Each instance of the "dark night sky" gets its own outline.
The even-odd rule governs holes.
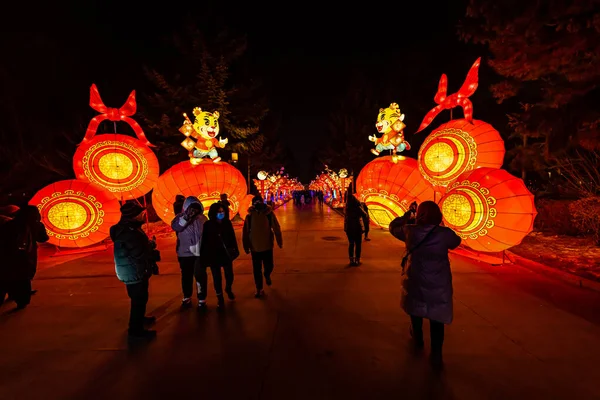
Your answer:
[[[268,6],[246,1],[239,6],[223,1],[214,15],[221,15],[233,31],[248,34],[247,66],[252,74],[262,78],[269,93],[271,110],[282,118],[281,135],[302,165],[302,179],[310,179],[309,160],[322,141],[328,114],[341,100],[352,77],[379,77],[379,85],[393,87],[393,99],[382,98],[382,108],[395,100],[407,115],[407,132],[414,132],[426,112],[434,105],[433,98],[441,72],[449,74],[450,92],[455,91],[463,82],[466,72],[482,50],[461,43],[456,35],[456,23],[465,14],[465,1],[424,2],[362,3],[356,7],[291,2]],[[28,25],[15,21],[20,31],[38,32],[24,36],[15,32],[2,38],[4,54],[9,54],[8,70],[23,89],[12,95],[22,97],[34,92],[39,105],[47,106],[55,118],[68,124],[86,123],[94,113],[87,105],[89,85],[95,81],[107,105],[119,106],[132,88],[142,92],[149,87],[142,70],[143,65],[173,69],[173,51],[164,40],[174,31],[182,28],[187,13],[205,26],[218,25],[220,20],[204,15],[199,2],[104,2],[75,2],[70,6],[57,7],[55,3],[31,8]],[[503,114],[493,109],[485,78],[491,72],[482,65],[480,89],[474,96],[475,117],[493,122]],[[378,110],[373,110],[373,125]]]

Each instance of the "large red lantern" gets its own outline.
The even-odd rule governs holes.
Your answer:
[[[98,243],[109,237],[109,228],[120,220],[120,203],[112,194],[100,186],[87,182],[76,180],[63,180],[44,187],[32,198],[29,204],[35,206],[39,209],[49,237],[49,242],[60,247],[78,248],[87,247]]]
[[[121,200],[135,199],[143,196],[152,190],[159,177],[159,164],[156,155],[145,145],[136,139],[125,135],[115,134],[103,134],[86,141],[78,147],[73,160],[73,165],[77,179],[86,180],[104,187]]]
[[[403,157],[397,157],[397,163],[393,162],[391,155],[377,158],[366,165],[359,174],[356,183],[356,192],[362,202],[366,203],[369,208],[371,220],[380,227],[387,228],[393,219],[402,215],[406,212],[413,201],[420,202],[433,199],[434,193],[433,188],[428,181],[424,179],[418,169],[417,160]]]
[[[429,135],[421,146],[418,156],[419,162],[419,169],[425,178],[435,186],[445,187],[464,173],[481,167],[500,168],[503,163],[505,152],[504,143],[498,131],[489,124],[485,122],[477,120],[470,122],[464,119],[457,119],[440,126]]]
[[[227,163],[202,163],[195,165],[187,161],[175,165],[160,176],[152,194],[153,205],[158,216],[164,221],[169,224],[174,217],[172,206],[175,200],[176,195],[181,194],[185,196],[197,196],[207,210],[211,204],[219,201],[221,194],[226,193],[230,202],[230,218],[234,217],[239,211],[240,200],[247,194],[247,186],[243,175],[235,168]]]
[[[489,252],[499,252],[521,243],[522,239],[532,231],[535,217],[537,213],[534,203],[534,197],[526,187],[522,180],[501,169],[481,168],[461,174],[455,182],[448,186],[447,191],[439,203],[446,226],[450,227],[463,239],[463,243],[476,251]]]
[[[150,145],[141,128],[131,117],[136,110],[135,92],[132,92],[124,105],[118,109],[105,106],[95,85],[91,86],[90,93],[90,106],[101,113],[90,121],[85,137],[74,155],[73,164],[76,177],[102,186],[115,195],[121,201],[142,197],[154,187],[159,175],[159,165],[157,157],[148,146]],[[134,130],[138,139],[129,136],[118,134],[106,134],[95,136],[99,124],[105,120],[127,122]]]

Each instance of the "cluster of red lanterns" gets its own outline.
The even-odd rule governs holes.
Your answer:
[[[118,222],[120,215],[120,207],[123,202],[143,198],[153,189],[153,204],[160,218],[169,224],[173,216],[172,206],[176,195],[197,196],[206,206],[218,200],[222,193],[228,194],[231,204],[231,216],[235,215],[241,208],[248,208],[241,202],[246,199],[247,187],[244,178],[237,169],[226,163],[205,163],[194,165],[188,161],[177,164],[160,176],[158,159],[150,147],[152,147],[139,124],[131,118],[136,112],[135,92],[131,93],[123,106],[119,109],[107,107],[103,102],[96,86],[92,85],[90,91],[90,106],[100,113],[90,121],[84,139],[77,149],[73,159],[73,163],[76,179],[60,181],[44,187],[29,202],[39,209],[51,243],[60,248],[80,248],[94,245],[108,239],[110,227]],[[138,138],[116,133],[96,135],[100,123],[107,120],[115,123],[120,121],[128,123]]]
[[[387,227],[393,219],[404,214],[413,201],[435,200],[440,206],[446,226],[452,228],[463,240],[464,244],[474,250],[484,252],[500,252],[520,243],[524,237],[532,231],[536,212],[533,196],[522,181],[501,169],[505,152],[504,143],[498,131],[489,124],[472,118],[473,109],[468,97],[477,89],[477,72],[480,62],[479,58],[472,67],[463,86],[457,93],[446,96],[447,77],[443,74],[435,101],[439,104],[426,115],[418,131],[425,129],[442,110],[458,106],[463,107],[465,118],[452,120],[439,126],[428,135],[420,149],[417,160],[404,157],[394,160],[389,156],[376,159],[365,166],[357,179],[357,195],[369,206],[372,219],[380,227]]]

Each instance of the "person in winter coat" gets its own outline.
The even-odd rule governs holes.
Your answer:
[[[405,214],[403,216],[407,218],[406,220],[406,224],[414,225],[416,222],[416,217],[418,205],[417,202],[414,202],[410,204],[409,208]]]
[[[32,291],[31,282],[36,272],[37,262],[37,243],[45,242],[49,240],[45,227],[41,222],[41,216],[37,207],[28,205],[20,209],[15,213],[14,218],[1,225],[1,240],[3,262],[0,266],[0,304],[2,304],[7,294],[17,303],[17,309],[23,309],[30,303]]]
[[[153,251],[156,247],[154,242],[150,240],[142,228],[145,218],[145,208],[135,203],[125,203],[121,208],[121,218],[119,222],[110,228],[110,236],[114,244],[114,256],[116,275],[126,286],[128,295],[131,300],[130,306],[129,333],[130,338],[139,338],[148,339],[156,336],[156,331],[146,329],[145,327],[154,323],[156,318],[145,315],[149,294],[149,280],[152,275],[152,271],[155,260],[153,258]]]
[[[191,300],[193,289],[194,275],[196,279],[199,307],[204,307],[206,298],[207,278],[206,269],[200,265],[200,249],[204,224],[207,220],[203,213],[204,209],[202,204],[195,196],[190,196],[185,199],[181,213],[177,214],[171,223],[171,227],[177,233],[177,246],[176,250],[181,271],[181,277],[183,297],[182,302],[182,308],[188,308],[192,305]]]
[[[357,266],[361,264],[361,255],[362,235],[364,231],[364,218],[366,218],[366,214],[357,198],[353,194],[349,193],[344,212],[344,230],[347,236],[349,244],[348,250],[350,262],[349,266]]]
[[[448,254],[449,250],[457,248],[461,242],[460,237],[449,228],[441,226],[442,220],[442,214],[437,204],[431,201],[426,201],[419,205],[416,215],[416,225],[406,224],[408,216],[399,217],[390,224],[390,231],[396,238],[405,242],[407,250],[407,268],[404,274],[402,305],[404,310],[411,318],[411,333],[417,347],[422,348],[424,344],[423,339],[423,318],[430,319],[431,353],[431,359],[435,366],[442,367],[442,348],[444,337],[444,324],[451,324],[453,317],[453,298],[452,276]]]
[[[224,306],[222,279],[221,268],[225,277],[225,290],[230,300],[234,300],[235,296],[232,290],[233,280],[234,282],[233,262],[239,255],[239,249],[233,226],[231,222],[226,216],[225,207],[219,202],[211,205],[208,215],[209,220],[205,222],[202,238],[201,247],[201,263],[204,268],[210,267],[212,273],[215,292],[218,300],[218,306],[221,310]]]
[[[363,203],[362,201],[361,206],[365,214],[363,218],[364,232],[364,239],[365,241],[369,241],[372,240],[368,237],[370,229],[370,219],[369,210],[367,205],[364,201]]]
[[[264,204],[263,199],[259,196],[255,196],[249,209],[243,227],[243,246],[246,254],[252,253],[253,271],[256,289],[255,297],[259,298],[264,295],[263,284],[263,265],[264,267],[264,280],[269,287],[272,283],[271,276],[274,266],[273,255],[274,241],[276,241],[280,249],[283,245],[282,232],[278,221],[271,207]]]

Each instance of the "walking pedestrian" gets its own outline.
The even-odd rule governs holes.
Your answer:
[[[411,332],[416,348],[422,348],[424,344],[422,327],[424,318],[429,319],[430,323],[431,351],[431,362],[435,368],[442,368],[442,347],[444,339],[444,325],[453,322],[453,295],[452,276],[448,254],[449,250],[457,248],[461,242],[460,237],[449,228],[441,226],[442,220],[442,214],[437,204],[431,201],[427,201],[419,204],[416,215],[416,225],[407,225],[409,216],[399,217],[390,224],[390,232],[398,239],[405,242],[407,251],[402,263],[404,282],[403,280],[402,306],[404,310],[411,318]]]
[[[146,209],[135,203],[125,203],[121,208],[121,218],[119,222],[110,228],[110,236],[114,244],[114,255],[116,275],[126,286],[128,295],[130,299],[130,313],[128,334],[130,338],[150,339],[156,336],[156,331],[146,329],[146,326],[154,324],[157,318],[145,315],[149,294],[149,280],[153,273],[153,268],[157,260],[153,258],[155,253],[156,244],[150,240],[142,228],[145,218]]]
[[[32,293],[31,282],[36,273],[37,265],[37,243],[42,243],[49,240],[46,230],[41,221],[41,216],[37,207],[28,205],[17,210],[14,217],[1,225],[1,233],[0,238],[2,249],[3,262],[0,267],[0,306],[4,301],[6,296],[15,301],[18,309],[23,309],[30,303]]]
[[[272,283],[271,276],[274,266],[273,255],[274,241],[276,241],[280,249],[283,245],[282,232],[277,219],[271,208],[264,204],[260,196],[255,196],[244,223],[243,230],[243,246],[246,254],[252,253],[253,271],[256,289],[255,296],[257,298],[264,296],[263,283],[263,273],[265,282],[270,287]]]
[[[185,199],[181,212],[172,220],[171,227],[176,232],[178,240],[176,250],[181,271],[181,280],[183,296],[181,308],[189,308],[192,304],[192,298],[194,278],[195,276],[197,285],[198,304],[201,308],[205,307],[207,279],[206,269],[201,266],[200,261],[200,248],[204,224],[208,219],[203,215],[204,209],[202,204],[195,196],[190,196]]]
[[[222,310],[225,304],[224,301],[221,270],[223,270],[225,281],[225,292],[230,300],[234,300],[235,296],[232,290],[232,286],[234,281],[233,262],[239,255],[239,249],[233,226],[230,220],[227,219],[224,206],[220,202],[211,205],[209,209],[208,216],[209,220],[204,223],[200,254],[202,267],[211,269],[213,279],[213,283],[218,302],[218,308]]]
[[[349,266],[357,266],[361,265],[362,235],[364,231],[364,223],[365,213],[359,201],[352,193],[348,193],[348,200],[346,203],[344,211],[344,230],[347,236],[349,244],[348,251],[350,261]]]

